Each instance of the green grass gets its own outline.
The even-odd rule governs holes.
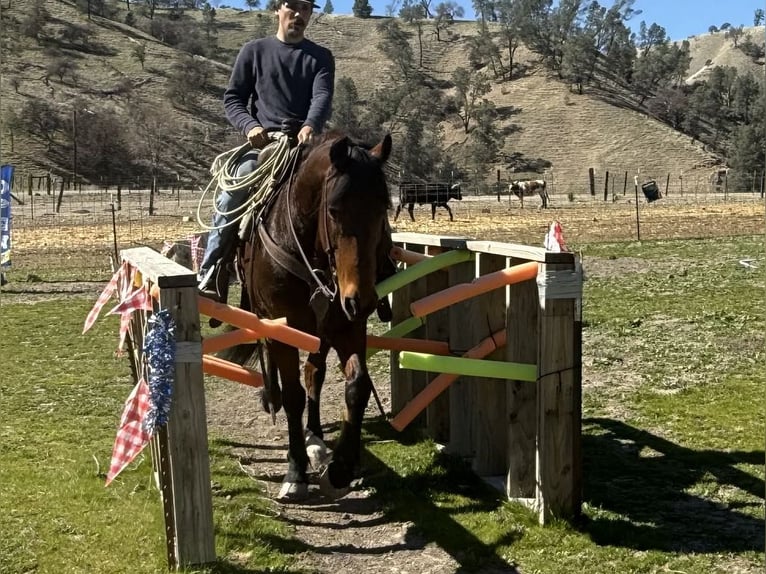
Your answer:
[[[364,481],[384,507],[388,519],[413,523],[407,535],[412,544],[437,543],[467,571],[484,571],[505,563],[516,564],[523,573],[685,573],[762,572],[764,543],[763,268],[747,271],[737,260],[764,253],[760,237],[727,240],[662,242],[585,246],[585,255],[646,260],[647,266],[632,273],[591,277],[585,284],[583,312],[585,379],[583,398],[584,507],[581,521],[539,527],[531,511],[507,501],[413,430],[399,435],[378,418],[365,424]],[[159,498],[152,484],[148,455],[139,459],[107,489],[103,485],[119,415],[131,385],[127,360],[112,358],[117,341],[117,321],[103,318],[85,337],[79,334],[92,299],[71,299],[33,304],[0,304],[0,355],[4,358],[0,390],[0,533],[0,572],[165,572],[164,538]],[[296,571],[296,555],[311,549],[293,537],[292,527],[274,517],[260,485],[242,472],[226,437],[212,437],[211,464],[218,563],[205,572]],[[383,352],[370,361],[373,369],[386,369],[388,358]]]
[[[117,319],[103,316],[86,335],[81,335],[82,323],[94,300],[69,299],[35,304],[2,304],[0,311],[1,354],[5,358],[0,383],[0,484],[0,533],[0,573],[40,572],[61,573],[90,572],[129,573],[166,571],[163,518],[158,493],[154,487],[148,449],[107,488],[103,487],[119,417],[132,385],[127,359],[113,358],[117,343]],[[254,571],[263,567],[286,572],[291,562],[288,527],[270,517],[269,503],[257,483],[241,472],[225,441],[211,442],[211,466],[214,485],[214,511],[217,533],[217,555],[222,557],[212,572]]]

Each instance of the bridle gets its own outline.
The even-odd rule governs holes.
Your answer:
[[[338,290],[337,281],[337,272],[335,260],[335,248],[329,240],[328,223],[327,195],[328,191],[329,178],[325,181],[320,202],[319,227],[319,237],[329,265],[326,270],[314,268],[309,261],[298,238],[292,218],[291,200],[298,161],[302,144],[299,144],[292,155],[287,169],[286,194],[287,224],[299,255],[300,260],[280,246],[271,238],[264,223],[273,202],[264,207],[255,222],[263,247],[273,260],[286,270],[304,281],[310,286],[315,285],[314,295],[320,292],[330,303],[334,300]]]

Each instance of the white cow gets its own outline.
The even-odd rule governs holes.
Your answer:
[[[546,180],[516,180],[511,182],[509,188],[509,192],[517,196],[521,200],[523,208],[523,197],[529,197],[535,194],[539,195],[542,203],[541,208],[548,208],[549,197],[546,188]]]

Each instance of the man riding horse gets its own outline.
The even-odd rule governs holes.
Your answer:
[[[236,59],[223,99],[226,116],[230,123],[247,137],[253,149],[240,158],[236,171],[236,178],[242,178],[256,170],[260,150],[270,142],[269,132],[279,130],[286,120],[300,124],[296,141],[301,144],[309,143],[314,134],[321,132],[330,116],[334,85],[335,63],[331,51],[304,38],[304,33],[316,5],[310,0],[285,0],[275,11],[278,21],[276,35],[251,41],[242,47]],[[219,299],[216,277],[232,256],[236,242],[238,227],[233,221],[238,210],[248,200],[249,188],[244,188],[234,191],[224,190],[219,194],[206,249],[198,274],[200,293],[204,296]],[[225,268],[222,275],[229,278]]]

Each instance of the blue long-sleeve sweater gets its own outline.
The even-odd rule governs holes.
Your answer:
[[[318,133],[322,131],[331,114],[331,106],[334,87],[335,61],[332,53],[327,49],[305,39],[296,44],[283,43],[275,35],[251,41],[244,45],[237,56],[229,83],[223,98],[225,113],[230,123],[246,135],[253,127],[262,126],[267,129],[280,127],[284,119],[300,120],[305,125],[309,125]]]

